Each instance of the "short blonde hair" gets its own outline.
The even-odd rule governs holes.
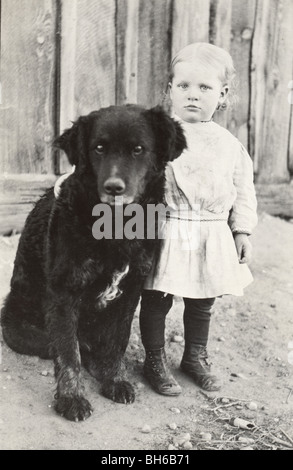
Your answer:
[[[224,49],[209,43],[197,42],[188,45],[181,49],[172,59],[170,69],[169,82],[172,82],[174,75],[174,69],[176,65],[181,62],[191,62],[198,60],[204,64],[212,67],[218,70],[218,77],[222,83],[223,87],[225,85],[229,86],[229,97],[227,100],[229,104],[237,101],[235,90],[236,88],[235,69],[231,55]],[[227,104],[226,102],[219,106],[219,109],[226,109]]]

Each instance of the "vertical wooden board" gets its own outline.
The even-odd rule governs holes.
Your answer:
[[[55,116],[55,63],[56,2],[52,0],[1,0],[1,68],[2,102],[0,106],[0,136],[1,152],[0,171],[10,173],[53,173],[54,165],[51,148],[55,130],[54,120]]]
[[[230,39],[232,3],[232,0],[210,0],[210,12],[209,35],[209,40],[211,43],[223,48],[229,51],[230,47]]]
[[[292,36],[293,12],[293,2],[289,0],[272,0],[258,3],[255,32],[253,40],[252,57],[252,92],[251,125],[252,134],[251,146],[254,150],[254,157],[258,174],[257,183],[279,183],[289,181],[290,177],[287,158],[288,153],[290,110],[285,91],[292,76],[293,45]]]
[[[61,52],[61,103],[60,132],[71,126],[71,122],[75,120],[79,115],[83,115],[99,108],[115,104],[116,49],[115,44],[115,22],[116,4],[115,0],[62,0],[62,14],[61,27],[62,31]],[[68,171],[69,166],[66,158],[61,154],[60,161],[60,172]]]
[[[135,103],[137,102],[137,84],[138,62],[138,49],[139,33],[138,29],[139,13],[139,0],[118,0],[116,14],[116,104]]]
[[[172,57],[182,48],[191,43],[196,42],[209,42],[209,24],[210,4],[210,0],[174,0],[173,5],[173,19],[172,42]]]
[[[291,103],[291,108],[290,127],[289,136],[288,155],[288,168],[291,175],[292,177],[293,171],[293,80],[291,81],[292,85],[291,92],[289,96],[288,97],[288,102]]]
[[[72,122],[77,118],[77,104],[75,99],[76,73],[77,68],[76,63],[77,33],[77,6],[78,0],[63,0],[61,6],[61,41],[60,64],[60,132],[71,126]]]
[[[256,9],[256,0],[248,0],[244,2],[241,0],[233,0],[232,5],[231,32],[231,45],[230,50],[236,71],[236,86],[234,92],[237,99],[228,111],[228,128],[242,143],[249,150],[249,128],[250,98],[250,57]]]
[[[210,0],[210,14],[209,37],[209,41],[213,44],[226,50],[229,52],[230,50],[231,22],[231,16],[232,0]],[[228,119],[227,110],[215,112],[214,120],[219,124],[227,128]]]
[[[170,42],[169,37],[170,33],[171,11],[170,9],[171,5],[171,0],[162,0],[158,1],[154,0],[140,0],[139,19],[139,34],[138,57],[138,79],[137,90],[139,103],[148,107],[154,106],[161,103],[164,96],[164,92],[166,88],[168,79],[168,71],[170,60]]]

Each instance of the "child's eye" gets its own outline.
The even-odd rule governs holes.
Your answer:
[[[200,89],[203,91],[208,91],[206,90],[210,89],[210,87],[206,85],[201,85]]]
[[[178,86],[179,88],[186,89],[188,88],[188,84],[186,83],[180,83]]]

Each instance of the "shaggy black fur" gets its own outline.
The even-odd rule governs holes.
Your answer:
[[[112,240],[108,239],[96,240],[92,234],[93,217],[92,210],[95,205],[101,202],[113,205],[115,195],[123,195],[125,203],[137,202],[144,206],[149,203],[157,203],[163,201],[164,173],[166,163],[180,155],[186,144],[181,128],[158,107],[149,110],[134,105],[105,108],[82,117],[57,140],[57,145],[66,152],[70,162],[76,165],[75,173],[66,179],[61,188],[60,196],[56,200],[52,188],[42,197],[28,217],[19,243],[10,290],[2,312],[3,336],[7,344],[14,350],[22,354],[38,355],[43,358],[53,358],[57,383],[55,410],[70,420],[84,420],[92,413],[92,407],[84,397],[80,375],[81,361],[91,374],[102,382],[102,394],[120,403],[134,402],[134,389],[124,378],[122,359],[128,343],[133,314],[138,303],[144,280],[150,268],[157,240],[135,239]],[[124,292],[117,298],[105,304],[99,303],[99,296],[111,284],[114,272],[123,270],[127,264],[130,269],[118,287]]]

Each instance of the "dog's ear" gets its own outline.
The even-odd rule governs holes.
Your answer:
[[[187,146],[186,140],[181,126],[178,122],[168,116],[161,106],[156,106],[146,112],[155,133],[157,144],[157,151],[162,160],[166,162],[171,161],[180,156],[183,151]]]
[[[57,138],[54,142],[54,146],[59,149],[63,150],[66,154],[70,163],[73,165],[79,166],[83,161],[84,163],[86,159],[88,138],[89,138],[89,116],[81,116],[73,125],[70,129],[65,130],[63,134]]]

